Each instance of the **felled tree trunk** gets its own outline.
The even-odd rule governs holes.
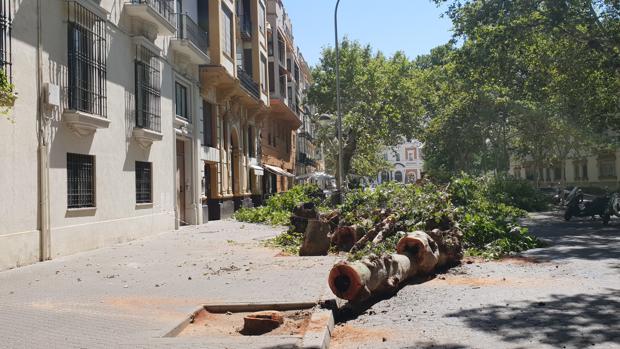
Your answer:
[[[359,302],[368,298],[373,295],[387,292],[396,289],[401,282],[413,276],[416,272],[415,264],[412,261],[409,256],[398,254],[387,254],[382,256],[371,255],[359,261],[353,262],[349,262],[343,261],[336,264],[332,269],[328,278],[328,282],[331,290],[337,297],[354,302]]]
[[[357,226],[353,225],[354,226],[347,226],[337,227],[332,235],[331,239],[332,245],[337,247],[338,251],[343,251],[347,252],[350,251],[358,239]]]
[[[331,230],[328,222],[315,219],[308,220],[303,243],[300,249],[300,256],[320,256],[327,255],[330,245],[329,234]]]
[[[439,260],[436,268],[442,268],[451,267],[460,264],[460,262],[463,258],[464,254],[463,247],[463,235],[461,231],[455,228],[445,231],[435,229],[427,234],[437,243],[439,250]]]
[[[457,251],[462,245],[453,243],[453,239],[458,239],[459,234],[455,233],[437,231],[432,234],[442,241],[440,246],[429,234],[420,231],[407,234],[397,243],[397,254],[387,254],[380,256],[371,255],[359,261],[353,262],[341,261],[332,268],[328,278],[329,285],[333,293],[340,298],[354,302],[360,302],[371,296],[383,294],[395,290],[404,281],[414,276],[432,273],[440,263],[447,265],[453,262],[455,258],[463,255]],[[441,251],[445,251],[443,256]]]

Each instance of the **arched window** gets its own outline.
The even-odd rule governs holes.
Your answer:
[[[401,183],[403,182],[403,175],[401,171],[395,171],[394,176],[395,181]]]
[[[381,182],[384,183],[388,182],[389,180],[389,173],[384,171],[383,173],[382,171],[381,178]]]

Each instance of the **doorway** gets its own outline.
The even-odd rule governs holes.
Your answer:
[[[178,140],[176,142],[176,153],[177,167],[176,171],[177,195],[177,204],[179,221],[180,225],[187,225],[186,212],[186,204],[185,165],[185,142]]]

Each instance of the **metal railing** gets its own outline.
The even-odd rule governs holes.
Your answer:
[[[12,42],[11,40],[12,32],[11,34],[12,26],[12,16],[11,1],[3,1],[0,5],[0,69],[4,69],[8,79],[11,80],[12,76],[11,67],[11,46]]]
[[[154,10],[160,15],[167,21],[172,24],[175,25],[174,7],[173,0],[129,0],[130,3],[135,4],[145,4]]]
[[[208,33],[201,27],[197,24],[186,14],[177,14],[178,27],[177,30],[177,39],[187,40],[194,44],[198,48],[204,53],[208,55],[209,43]]]
[[[260,99],[260,93],[259,86],[246,71],[241,68],[238,68],[238,77],[241,83],[241,86],[247,91],[251,94],[258,99]]]

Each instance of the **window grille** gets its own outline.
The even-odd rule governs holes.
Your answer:
[[[70,2],[68,16],[68,108],[100,116],[106,117],[107,113],[106,78],[107,50],[106,41],[107,31],[106,20],[91,12],[77,2]]]
[[[143,203],[152,203],[152,164],[149,162],[144,162],[136,161],[135,166],[136,190],[136,203],[140,204]]]
[[[12,76],[11,53],[12,18],[11,1],[6,0],[2,0],[0,6],[0,69],[4,69],[6,74],[10,80]]]
[[[79,154],[67,153],[67,181],[68,209],[95,207],[95,161],[94,156]]]
[[[161,132],[161,83],[160,62],[156,54],[139,45],[135,64],[136,70],[135,74],[136,88],[136,127]]]

